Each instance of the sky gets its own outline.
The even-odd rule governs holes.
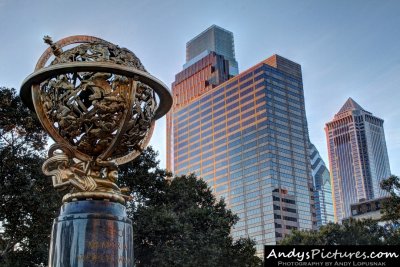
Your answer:
[[[0,86],[19,88],[25,77],[32,73],[36,62],[47,46],[42,39],[44,35],[51,35],[54,41],[72,35],[89,35],[96,36],[131,50],[139,57],[148,71],[170,87],[176,73],[180,72],[185,61],[185,43],[214,23],[234,33],[236,57],[241,72],[274,54],[278,54],[302,65],[306,109],[310,138],[328,165],[327,147],[324,127],[326,122],[330,121],[350,96],[366,110],[383,119],[387,146],[392,173],[400,176],[400,56],[400,1],[394,0],[322,0],[238,1],[144,0],[138,1],[66,0],[0,0]],[[156,128],[150,144],[159,151],[160,166],[165,167],[166,141],[165,117],[156,122]]]

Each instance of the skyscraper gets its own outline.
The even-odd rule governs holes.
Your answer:
[[[172,92],[174,100],[173,108],[167,115],[167,170],[174,171],[174,161],[179,160],[174,158],[174,136],[177,136],[177,133],[174,133],[172,124],[173,122],[172,118],[174,111],[172,110],[177,110],[181,107],[183,107],[206,92],[211,90],[229,79],[229,71],[228,62],[223,56],[219,55],[214,52],[210,52],[207,56],[201,58],[196,62],[186,68],[175,76],[175,80],[172,85]]]
[[[230,61],[216,52],[201,58],[176,75],[172,88],[174,104],[167,121],[167,167],[178,175],[193,172],[204,179],[213,189],[217,197],[224,197],[228,206],[241,218],[231,233],[235,238],[248,236],[256,240],[258,253],[262,253],[263,244],[274,244],[293,229],[313,229],[316,224],[313,206],[311,166],[308,153],[309,144],[307,122],[305,114],[301,66],[276,54],[232,78],[226,79],[232,75],[224,66]],[[213,76],[218,78],[220,83],[205,82]]]
[[[315,146],[310,142],[309,150],[314,188],[314,197],[315,207],[317,226],[319,227],[328,223],[334,221],[334,216],[332,194],[332,190],[330,177],[330,173],[326,167],[324,162]]]
[[[215,25],[212,25],[204,31],[195,37],[186,44],[186,62],[183,68],[186,68],[199,60],[203,57],[207,56],[210,52],[214,52],[218,54],[223,56],[229,63],[229,71],[230,75],[237,75],[239,72],[238,68],[238,64],[235,58],[234,45],[233,33]]]
[[[385,196],[385,192],[380,187],[380,182],[384,179],[390,176],[390,169],[383,127],[383,120],[374,116],[369,112],[365,110],[350,97],[331,121],[327,123],[325,129],[327,138],[330,168],[333,184],[333,195],[335,220],[339,222],[346,218],[351,216],[351,209],[350,205],[362,201],[378,198]]]

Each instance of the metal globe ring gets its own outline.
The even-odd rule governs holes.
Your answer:
[[[26,105],[32,110],[34,110],[31,87],[34,85],[38,85],[43,81],[56,75],[63,74],[67,72],[79,72],[88,71],[109,72],[136,79],[148,85],[154,89],[159,96],[160,102],[155,114],[154,120],[156,120],[160,118],[168,112],[172,105],[172,97],[165,84],[153,76],[145,72],[133,68],[120,65],[100,62],[74,62],[72,63],[65,63],[54,65],[37,70],[25,79],[21,87],[21,98],[23,98]]]

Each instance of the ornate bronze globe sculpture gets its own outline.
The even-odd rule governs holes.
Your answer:
[[[49,36],[45,36],[44,40],[50,46],[40,58],[33,73],[26,78],[21,87],[21,97],[24,103],[36,113],[43,126],[55,141],[49,151],[49,157],[42,166],[43,172],[52,177],[54,187],[65,192],[60,216],[54,221],[50,251],[49,266],[133,266],[132,228],[123,205],[129,197],[116,184],[118,173],[118,165],[126,163],[137,157],[148,143],[153,132],[155,120],[167,113],[172,104],[172,98],[166,86],[157,79],[149,74],[134,53],[104,40],[89,36],[71,36],[54,43]]]

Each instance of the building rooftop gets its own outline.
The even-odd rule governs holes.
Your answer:
[[[239,73],[238,64],[235,58],[234,44],[234,40],[233,33],[216,25],[213,25],[203,31],[188,42],[186,44],[186,62],[183,67],[184,69],[192,65],[199,60],[204,57],[211,52],[215,52],[220,55],[224,56],[225,59],[229,61],[229,73],[232,77]]]
[[[187,45],[191,43],[197,39],[199,37],[205,34],[205,33],[214,29],[217,29],[228,33],[232,35],[233,37],[233,33],[232,32],[221,27],[214,24],[212,25],[197,35],[189,41],[188,40]]]
[[[342,107],[337,114],[345,113],[346,112],[352,110],[363,110],[365,111],[359,104],[350,97],[348,99]]]

